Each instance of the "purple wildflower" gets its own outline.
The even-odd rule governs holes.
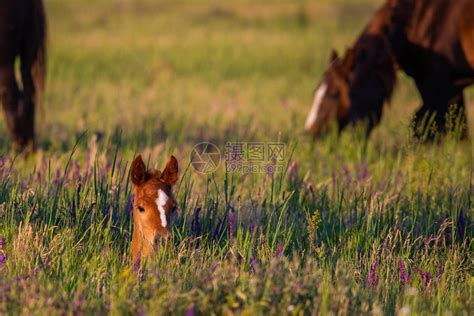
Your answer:
[[[256,273],[257,271],[257,267],[256,260],[254,256],[251,256],[250,260],[253,272]]]
[[[40,183],[42,178],[41,175],[42,174],[38,171],[37,170],[35,177],[35,181],[38,183]]]
[[[298,178],[298,172],[299,166],[296,162],[292,162],[289,167],[289,177],[291,181],[296,182],[297,182]]]
[[[61,170],[59,167],[57,170],[56,168],[55,174],[53,180],[54,185],[59,185],[61,178]]]
[[[112,164],[108,156],[106,154],[105,161],[105,172],[107,176],[111,170]]]
[[[91,170],[93,166],[93,160],[96,158],[92,156],[96,155],[91,152],[94,150],[92,150],[90,145],[87,152],[87,156],[86,160],[87,162],[86,164],[85,177],[88,178],[91,172]]]
[[[425,272],[426,273],[421,272],[421,277],[424,282],[425,287],[428,289],[430,287],[431,283],[431,275],[429,271]]]
[[[128,210],[130,215],[133,215],[134,195],[133,193],[130,198],[130,201]]]
[[[366,163],[362,163],[358,171],[357,175],[359,179],[360,180],[365,181],[368,176],[368,167]]]
[[[352,178],[350,172],[350,171],[347,166],[344,166],[343,169],[345,183],[346,185],[350,185],[351,181],[352,183]]]
[[[3,267],[3,264],[4,266],[7,260],[7,255],[5,254],[0,254],[0,268]]]
[[[198,206],[195,210],[192,223],[192,230],[197,238],[198,237],[201,235],[200,215],[201,208],[199,207]]]
[[[278,258],[280,257],[282,253],[283,247],[282,243],[280,242],[278,245],[277,251],[276,252],[275,257]]]
[[[252,222],[250,225],[250,233],[253,234],[255,229],[255,224]]]
[[[49,269],[51,265],[51,254],[50,254],[43,260],[42,261],[43,265],[46,270],[50,270]]]
[[[281,288],[279,287],[274,287],[273,291],[275,295],[280,295],[282,292]]]
[[[141,261],[139,257],[135,262],[132,269],[133,272],[136,273],[137,279],[139,283],[141,283],[145,282],[147,275],[147,270],[144,266],[143,270],[141,266]]]
[[[387,250],[388,240],[388,235],[384,240],[383,244],[382,245],[382,250],[381,248],[382,255],[384,255],[386,248]]]
[[[81,181],[82,179],[81,172],[81,168],[79,163],[76,159],[74,162],[74,177],[77,181]]]
[[[145,282],[147,278],[147,269],[145,269],[143,270],[138,273],[138,282],[141,283]]]
[[[139,308],[138,315],[141,316],[146,316],[147,314],[146,310],[144,306],[142,306]]]
[[[86,302],[83,296],[83,295],[78,294],[80,295],[75,295],[75,297],[72,302],[73,313],[74,315],[81,314],[80,312],[82,309],[82,308],[86,303]]]
[[[371,266],[369,276],[366,281],[367,285],[370,287],[376,288],[378,284],[379,280],[377,276],[376,275],[376,271],[378,262],[378,259],[376,259],[372,262]]]
[[[132,268],[133,272],[138,272],[140,269],[141,265],[141,261],[140,257],[134,262],[133,269]]]
[[[304,291],[305,288],[304,287],[302,283],[300,282],[296,282],[294,286],[296,290],[300,291]]]
[[[66,182],[70,180],[71,178],[71,173],[72,168],[70,166],[67,166],[66,170],[65,168],[64,180],[62,181]],[[74,162],[75,161],[70,162],[73,164]]]
[[[401,258],[399,258],[398,263],[399,268],[399,272],[400,282],[404,285],[409,284],[409,276],[406,270],[405,264]]]
[[[186,311],[186,316],[194,316],[196,313],[196,309],[195,305],[193,305],[189,307]]]
[[[39,259],[41,260],[41,267],[46,271],[48,271],[50,269],[51,255],[49,254],[44,260],[40,257]],[[40,272],[40,268],[38,265],[33,271],[33,275],[35,275],[39,273]]]
[[[42,153],[41,162],[41,167],[40,171],[42,174],[46,174],[48,167],[48,163],[45,155],[43,154]]]
[[[36,173],[35,179],[38,183],[41,182],[41,181],[43,177],[46,173],[47,166],[46,159],[44,154],[42,154],[41,164],[40,164],[39,168]]]
[[[6,241],[5,237],[1,236],[0,237],[0,250],[5,250],[6,246]]]

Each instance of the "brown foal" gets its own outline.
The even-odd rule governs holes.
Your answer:
[[[140,154],[134,160],[131,166],[131,180],[133,184],[134,203],[133,204],[133,218],[134,224],[132,242],[132,259],[134,263],[142,257],[147,257],[152,253],[160,239],[169,237],[171,234],[171,218],[176,209],[177,203],[172,193],[172,186],[178,181],[178,163],[175,157],[171,156],[166,166],[162,172],[155,170],[147,170]]]

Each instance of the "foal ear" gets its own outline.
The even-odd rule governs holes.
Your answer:
[[[171,186],[172,186],[177,182],[178,178],[178,164],[177,159],[173,156],[171,156],[166,166],[162,172],[161,177],[160,179],[164,182]]]
[[[131,179],[132,183],[136,186],[138,186],[144,182],[147,174],[146,167],[142,159],[141,155],[138,155],[134,160],[131,165]]]

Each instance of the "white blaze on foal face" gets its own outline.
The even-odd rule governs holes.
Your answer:
[[[165,206],[168,201],[169,198],[167,194],[160,189],[158,191],[158,196],[156,200],[157,207],[160,215],[161,224],[164,229],[167,225],[167,219],[166,215]]]
[[[312,106],[305,123],[305,131],[310,131],[313,129],[317,122],[318,118],[320,115],[320,110],[322,102],[326,94],[327,90],[327,82],[323,81],[315,93],[313,102]]]

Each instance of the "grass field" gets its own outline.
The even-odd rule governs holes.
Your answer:
[[[410,118],[420,101],[412,81],[402,74],[392,103],[385,108],[384,119],[366,144],[359,130],[348,130],[339,137],[333,132],[315,143],[303,133],[304,120],[312,100],[312,94],[334,47],[341,52],[354,41],[380,0],[267,1],[235,0],[217,1],[95,0],[45,0],[49,23],[48,81],[44,107],[38,118],[39,152],[27,158],[11,153],[3,119],[0,126],[0,314],[183,314],[190,315],[225,314],[378,314],[397,315],[440,314],[467,315],[472,312],[474,291],[472,143],[448,135],[440,144],[422,145],[410,137]],[[180,163],[180,181],[174,190],[181,209],[174,223],[172,241],[157,250],[156,256],[139,267],[131,262],[130,251],[132,224],[130,212],[131,188],[128,177],[129,166],[136,153],[141,153],[151,167],[162,168],[172,153]],[[223,153],[226,142],[284,143],[286,151],[279,172],[226,173],[223,162],[215,173],[202,175],[189,168],[189,155],[194,145],[202,141],[215,143]],[[472,133],[474,93],[472,89],[466,93]]]

